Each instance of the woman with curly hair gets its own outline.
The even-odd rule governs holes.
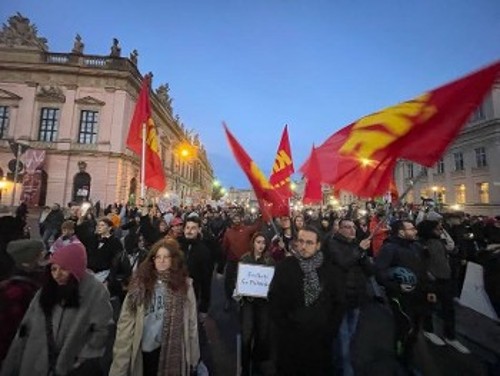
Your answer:
[[[153,245],[147,257],[141,264],[134,275],[124,302],[117,326],[117,333],[113,351],[113,361],[110,372],[111,376],[127,375],[142,376],[178,376],[189,375],[198,363],[200,358],[198,334],[196,302],[192,285],[177,241],[169,238],[158,241]]]

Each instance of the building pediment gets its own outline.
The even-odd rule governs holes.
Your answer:
[[[31,23],[29,19],[23,16],[19,12],[8,19],[8,25],[4,24],[2,30],[0,30],[0,45],[4,45],[10,47],[32,48],[44,51],[48,51],[47,38],[39,37],[37,27]]]
[[[85,97],[74,100],[76,101],[74,102],[80,105],[97,106],[104,106],[105,104],[105,102],[95,98],[91,96],[87,96]]]
[[[21,97],[16,94],[6,90],[2,89],[0,89],[0,101],[18,101],[22,99],[22,97]]]
[[[36,95],[37,100],[45,102],[58,103],[64,103],[66,99],[62,89],[60,87],[54,86],[42,86]]]

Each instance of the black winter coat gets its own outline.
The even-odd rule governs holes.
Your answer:
[[[182,250],[183,250],[190,278],[193,278],[193,286],[197,300],[199,301],[199,310],[202,312],[207,312],[210,300],[211,288],[211,282],[213,267],[212,257],[210,251],[202,239],[189,240],[183,236],[178,239]]]
[[[404,267],[411,270],[417,276],[417,286],[414,292],[422,294],[428,290],[429,283],[426,272],[425,262],[423,258],[423,248],[417,241],[411,241],[398,237],[390,237],[384,244],[380,250],[378,255],[375,260],[376,274],[377,282],[386,288],[387,293],[392,296],[396,296],[400,294],[400,287],[399,283],[391,279],[389,273],[389,269],[397,266]]]
[[[374,274],[375,270],[374,264],[367,255],[366,251],[362,250],[356,242],[350,242],[342,236],[338,234],[329,238],[324,251],[325,255],[333,264],[338,266],[342,271],[345,288],[345,296],[347,308],[350,309],[358,308],[368,301],[369,297],[367,289],[368,282],[368,278]]]
[[[288,257],[276,265],[274,277],[268,295],[271,317],[276,329],[278,375],[331,375],[333,371],[332,366],[332,344],[344,313],[343,289],[340,270],[325,260],[317,270],[322,290],[317,301],[310,307],[305,306],[303,287],[304,274],[301,269],[298,260],[294,257]]]

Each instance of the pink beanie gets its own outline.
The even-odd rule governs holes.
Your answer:
[[[87,256],[85,248],[82,243],[78,242],[74,242],[60,248],[55,251],[52,255],[49,261],[50,264],[56,264],[69,272],[79,281],[85,274],[87,266]]]

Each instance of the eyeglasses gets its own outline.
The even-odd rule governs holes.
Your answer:
[[[298,244],[303,245],[311,246],[316,244],[316,242],[311,240],[298,239],[297,242]]]

